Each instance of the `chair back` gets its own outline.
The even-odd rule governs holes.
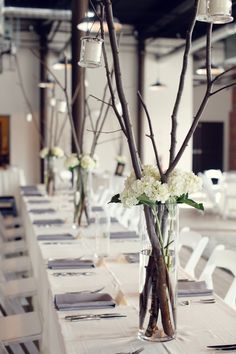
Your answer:
[[[211,255],[200,277],[201,280],[205,280],[210,288],[213,288],[213,284],[212,275],[216,268],[222,268],[226,270],[231,272],[234,277],[234,279],[229,288],[224,299],[227,304],[235,309],[236,309],[236,252],[231,250],[226,250],[223,245],[218,245],[214,250]]]
[[[186,247],[190,249],[191,250],[191,254],[184,268],[186,272],[190,274],[193,277],[195,277],[195,269],[209,240],[208,237],[204,236],[197,232],[187,228],[181,230],[179,238],[179,247],[178,249],[179,253],[182,247]]]

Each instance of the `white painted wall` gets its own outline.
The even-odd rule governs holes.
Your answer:
[[[166,169],[168,165],[169,157],[170,136],[171,128],[171,116],[177,92],[178,83],[181,70],[182,60],[182,54],[179,53],[158,62],[152,54],[148,55],[146,61],[146,78],[145,82],[146,90],[145,100],[152,118],[154,132],[156,137],[157,147],[163,168]],[[177,134],[177,152],[191,124],[193,115],[192,104],[192,61],[190,60],[182,99],[177,120],[178,121]],[[192,154],[191,150],[192,144],[191,141],[177,167],[186,170],[190,170],[192,166]],[[149,163],[154,163],[154,156],[150,140],[146,137],[145,142],[145,161]],[[152,91],[148,89],[150,85],[159,79],[167,87],[158,91]],[[146,123],[145,133],[149,132]]]
[[[39,145],[39,137],[37,132],[33,123],[28,123],[25,118],[28,110],[19,85],[16,70],[9,70],[9,57],[4,56],[3,61],[4,72],[0,76],[0,84],[1,88],[0,95],[0,114],[5,114],[10,116],[10,160],[12,165],[21,167],[25,170],[26,183],[35,183],[39,181],[39,159],[38,155]],[[33,107],[36,118],[38,119],[38,66],[37,59],[30,55],[29,49],[19,49],[17,53],[21,69],[23,80],[28,97]]]
[[[227,89],[211,97],[205,110],[202,116],[201,121],[208,122],[223,122],[224,124],[224,170],[228,170],[229,150],[229,115],[232,108],[232,89]],[[198,109],[199,103],[201,99],[204,94],[205,86],[199,86],[194,88],[194,113]],[[217,85],[216,88],[217,90]]]
[[[182,59],[181,54],[168,58],[159,63],[149,53],[146,58],[146,68],[145,81],[146,93],[144,97],[152,118],[157,141],[158,150],[162,160],[163,166],[167,166],[168,158],[170,131],[170,118],[176,94]],[[17,82],[16,72],[5,71],[0,76],[1,85],[5,89],[1,90],[0,101],[1,114],[11,114],[11,163],[25,169],[27,183],[35,183],[39,181],[39,160],[38,156],[39,140],[33,124],[27,123],[25,119],[27,108]],[[137,85],[137,59],[136,52],[137,44],[135,39],[124,37],[121,42],[120,51],[121,66],[125,90],[135,128],[137,101],[136,91]],[[18,53],[27,93],[35,110],[36,116],[38,112],[38,60],[27,50],[21,49]],[[192,78],[191,71],[192,65],[190,61],[184,94],[178,117],[178,146],[180,146],[193,118],[192,106]],[[114,171],[116,164],[115,158],[119,152],[120,140],[120,131],[110,134],[102,134],[101,140],[113,140],[108,143],[99,145],[96,152],[100,161],[100,168]],[[88,83],[87,94],[92,94],[101,99],[106,81],[104,67],[97,69],[87,69],[86,74]],[[152,148],[149,139],[145,137],[144,148],[144,163],[154,163]],[[116,117],[111,112],[104,128],[106,132],[120,130]],[[179,164],[182,169],[191,169],[191,162],[192,156],[190,144]],[[149,85],[158,78],[168,86],[163,92],[152,92],[148,90]],[[69,154],[70,144],[70,128],[67,121],[61,145]],[[101,103],[90,97],[90,106],[92,110],[99,110]],[[85,144],[85,151],[89,150],[92,133],[86,131]],[[129,156],[126,140],[123,138],[124,149],[123,154]],[[56,99],[63,99],[63,93],[57,88]],[[58,78],[63,82],[63,73],[55,72]],[[50,57],[49,66],[55,61],[56,57]],[[68,87],[70,88],[70,76],[68,72]],[[109,59],[111,54],[107,46]],[[148,133],[147,126],[144,133]]]

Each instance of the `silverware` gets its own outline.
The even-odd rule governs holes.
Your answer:
[[[124,352],[114,353],[117,354],[137,354],[141,353],[144,349],[144,347],[142,347],[134,351],[130,352]]]
[[[67,294],[81,294],[86,293],[93,294],[98,293],[104,289],[105,288],[104,286],[98,289],[90,291],[92,290],[84,290],[71,292],[67,292]]]
[[[94,274],[94,272],[93,272],[87,271],[89,272],[55,272],[51,274],[55,277],[66,276],[90,276]]]
[[[209,304],[213,304],[217,301],[213,298],[208,298],[208,299],[192,300],[184,300],[179,302],[180,305],[183,306],[188,306],[192,303],[196,303]]]
[[[221,344],[219,345],[213,345],[207,346],[207,349],[213,349],[219,351],[235,351],[236,349],[236,344]]]
[[[84,314],[78,315],[64,316],[65,320],[70,321],[91,320],[95,320],[106,319],[113,318],[124,317],[128,317],[124,314],[116,313],[105,313],[103,314]]]

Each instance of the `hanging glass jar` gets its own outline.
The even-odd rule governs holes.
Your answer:
[[[80,60],[78,63],[81,67],[94,68],[101,66],[102,49],[102,45],[103,41],[101,38],[95,37],[86,36],[86,37],[81,38],[81,45]]]
[[[210,22],[217,24],[222,24],[227,23],[233,21],[232,12],[232,0],[208,0],[208,12],[210,20]]]
[[[176,203],[169,203],[163,204],[159,203],[151,208],[153,221],[150,220],[150,225],[155,225],[155,230],[145,226],[145,232],[142,232],[143,238],[140,256],[140,266],[139,289],[140,298],[139,311],[139,338],[150,341],[167,341],[175,338],[176,334],[176,313],[177,281],[176,248],[177,244],[179,223],[178,222],[178,209]],[[151,230],[156,233],[161,247],[160,251],[151,245],[149,240],[148,233]]]
[[[55,193],[55,157],[50,155],[47,155],[45,159],[45,181],[44,181],[47,194],[52,197]]]

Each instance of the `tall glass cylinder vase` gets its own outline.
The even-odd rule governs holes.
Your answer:
[[[178,220],[178,209],[176,204],[169,203],[167,204],[159,204],[151,208],[145,206],[145,232],[143,232],[143,238],[140,256],[140,279],[139,292],[140,296],[139,321],[139,338],[150,341],[167,341],[175,338],[176,332],[176,308],[177,286],[177,275],[176,252],[179,225]]]
[[[55,193],[55,157],[50,155],[45,158],[45,167],[44,180],[46,191],[49,196],[53,196]]]
[[[89,199],[90,191],[89,183],[90,185],[90,172],[82,168],[78,167],[77,172],[77,180],[75,193],[74,198],[74,224],[79,226],[83,225],[85,226],[89,224],[90,206]]]

